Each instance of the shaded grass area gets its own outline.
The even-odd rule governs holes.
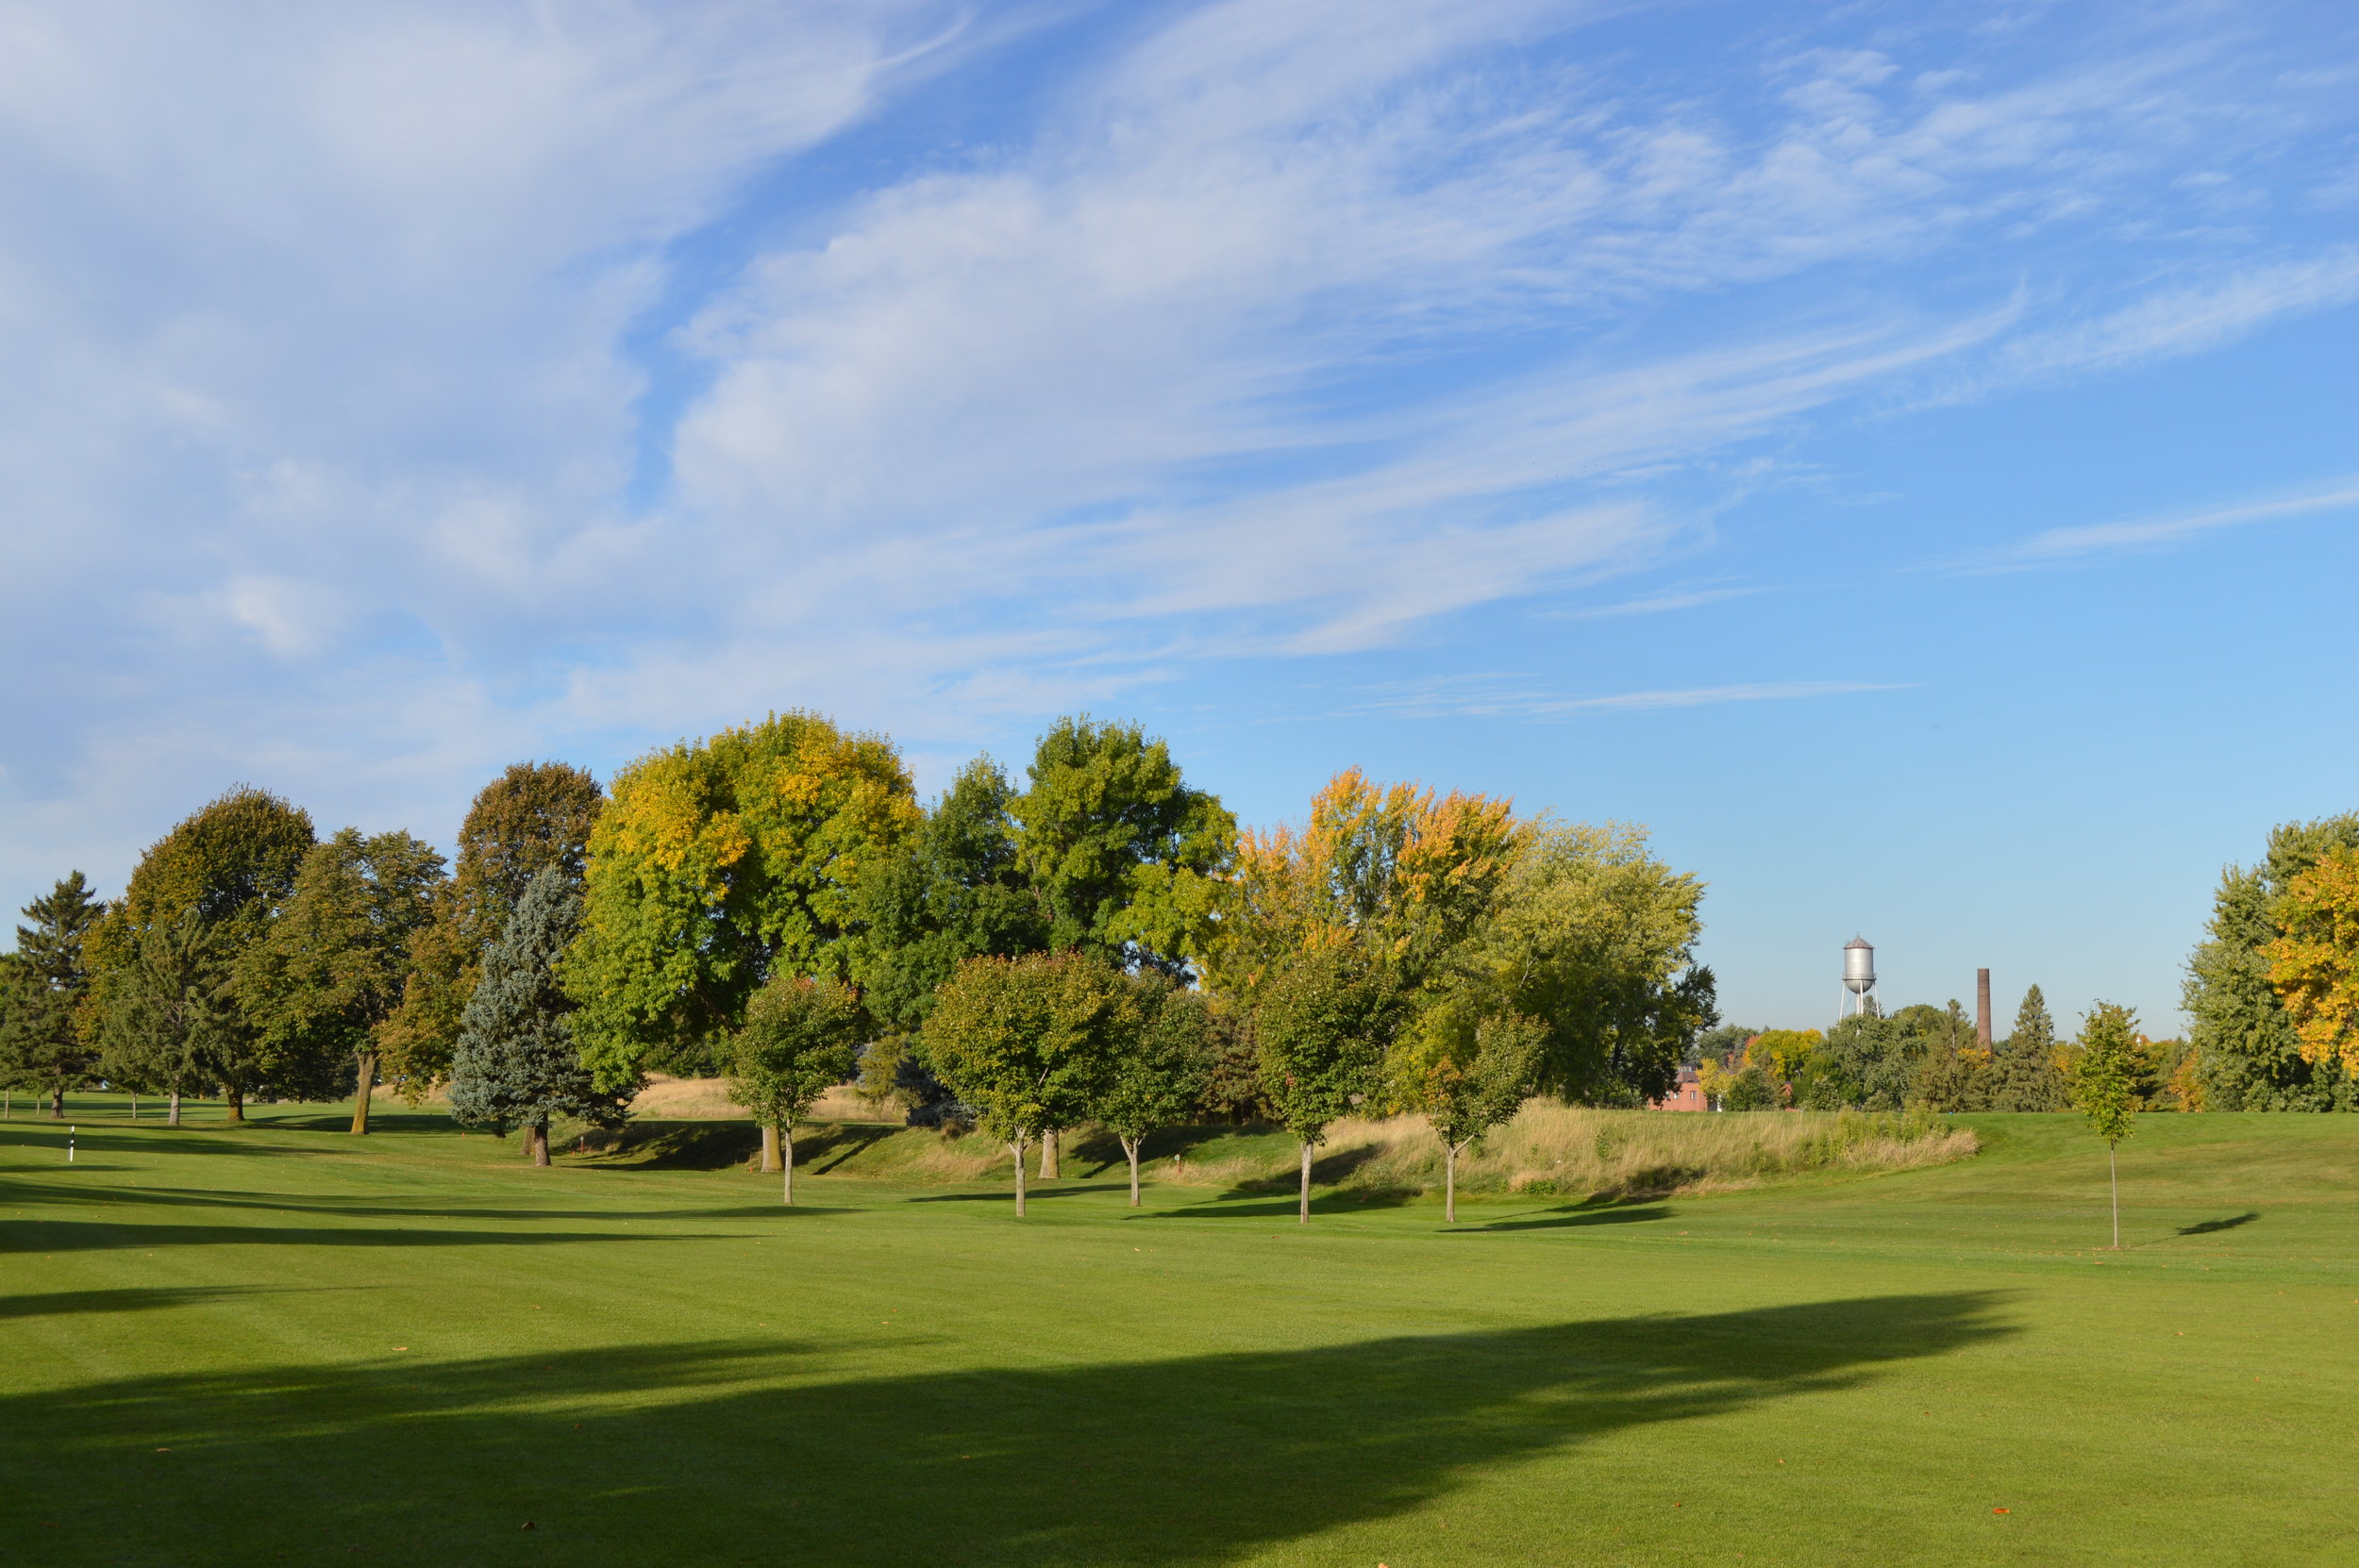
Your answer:
[[[2150,1117],[2122,1152],[2127,1251],[2104,1253],[2103,1153],[2066,1118],[1973,1118],[1986,1155],[1963,1164],[1705,1197],[1497,1200],[1451,1230],[1428,1205],[1359,1204],[1331,1192],[1308,1228],[1279,1200],[1166,1184],[1134,1215],[1110,1178],[1061,1182],[1020,1226],[998,1186],[915,1189],[814,1171],[791,1214],[737,1166],[674,1170],[577,1160],[536,1173],[495,1142],[425,1125],[351,1140],[316,1108],[275,1108],[243,1130],[84,1122],[75,1166],[45,1125],[0,1125],[0,1562],[555,1561],[1019,1564],[1962,1563],[2338,1563],[2358,1523],[2344,1462],[2359,1380],[2359,1124],[2332,1118]]]

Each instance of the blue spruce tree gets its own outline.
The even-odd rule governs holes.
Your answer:
[[[547,1133],[552,1118],[564,1114],[600,1126],[619,1126],[627,1111],[617,1096],[599,1093],[577,1052],[570,1018],[574,1006],[558,982],[557,965],[579,926],[580,896],[560,867],[550,866],[534,876],[498,940],[485,952],[481,976],[464,1009],[453,1059],[451,1095],[454,1116],[462,1123],[490,1126],[502,1135],[512,1127],[527,1131],[527,1154],[536,1165],[548,1165]]]

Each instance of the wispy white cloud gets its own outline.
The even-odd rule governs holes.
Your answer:
[[[1381,690],[1358,710],[1407,718],[1482,717],[1530,719],[1565,718],[1908,690],[1910,683],[1847,681],[1760,682],[1574,696],[1549,691],[1517,676],[1485,675],[1414,682]]]
[[[2002,571],[2062,563],[2102,554],[2152,549],[2181,543],[2211,532],[2359,509],[2359,474],[2338,478],[2299,493],[2149,519],[2049,529],[2004,549],[1956,563],[1968,570]]]

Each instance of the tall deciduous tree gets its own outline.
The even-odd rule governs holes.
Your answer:
[[[92,894],[78,870],[57,882],[51,891],[23,908],[28,924],[15,926],[14,983],[8,986],[0,1025],[0,1071],[14,1081],[48,1093],[53,1118],[63,1118],[63,1093],[84,1082],[97,1059],[83,1011],[92,981],[85,956],[86,942],[104,917],[107,907]]]
[[[411,969],[410,943],[431,918],[445,862],[439,852],[403,831],[366,836],[348,826],[307,853],[284,905],[262,937],[239,957],[236,975],[239,996],[259,1030],[267,1073],[276,1082],[329,1093],[349,1063],[357,1087],[351,1132],[366,1134],[383,1033],[400,1005]]]
[[[577,1023],[585,1059],[605,1085],[622,1088],[649,1064],[710,1072],[741,1023],[747,1000],[775,972],[851,976],[862,889],[872,872],[916,830],[921,815],[898,754],[882,737],[844,733],[815,713],[793,712],[645,757],[618,773],[591,838],[582,937],[565,962],[566,985],[582,1008]]]
[[[1703,886],[1694,876],[1676,873],[1650,853],[1643,829],[1614,825],[1543,825],[1505,876],[1490,913],[1451,959],[1455,973],[1494,998],[1485,1012],[1537,1018],[1548,1028],[1536,1087],[1580,1104],[1637,1106],[1665,1097],[1691,1042],[1715,1018],[1715,983],[1711,971],[1694,961]]]
[[[793,1204],[794,1128],[822,1094],[852,1075],[870,1020],[858,993],[846,983],[830,977],[775,976],[749,1002],[745,1024],[732,1042],[730,1099],[748,1109],[763,1130],[765,1169],[782,1169],[782,1203]]]
[[[1531,825],[1517,822],[1509,801],[1456,792],[1444,795],[1410,784],[1377,785],[1356,767],[1341,772],[1314,795],[1307,824],[1246,832],[1241,838],[1219,926],[1205,959],[1206,981],[1216,991],[1249,998],[1263,978],[1309,948],[1348,939],[1380,960],[1401,990],[1414,993],[1427,985],[1443,960],[1491,913],[1514,863],[1534,840]]]
[[[976,1109],[984,1132],[1008,1143],[1015,1159],[1015,1200],[1018,1218],[1025,1214],[1025,1151],[1045,1129],[1077,1125],[1105,1092],[1120,1046],[1137,1028],[1135,1001],[1122,976],[1102,958],[1072,951],[1005,959],[983,957],[966,960],[944,987],[925,1025],[924,1039],[935,1069],[964,1103]]]
[[[2269,977],[2297,1037],[2303,1059],[2312,1063],[2337,1061],[2346,1074],[2359,1074],[2359,852],[2338,845],[2327,849],[2313,865],[2291,879],[2275,909],[2281,934],[2264,951],[2269,962]]]
[[[1938,1112],[1976,1111],[1988,1109],[1991,1090],[1990,1054],[1981,1048],[1975,1024],[1966,1013],[1960,1002],[1953,998],[1925,1034],[1927,1047],[1909,1097],[1915,1103]]]
[[[967,958],[1013,955],[1046,948],[1049,923],[1020,865],[1012,808],[1017,794],[1001,768],[984,757],[962,768],[905,844],[883,857],[863,890],[861,975],[867,1005],[881,1024],[894,1030],[915,1030],[929,1011],[937,990]]]
[[[265,791],[243,785],[222,795],[179,824],[143,853],[122,896],[90,935],[85,945],[92,976],[89,1007],[102,1014],[121,1002],[117,979],[132,973],[147,933],[193,910],[214,935],[222,959],[233,969],[264,933],[293,887],[297,873],[315,840],[310,814]],[[244,1097],[263,1084],[264,1064],[254,1022],[241,1007],[209,1064],[225,1095],[228,1120],[243,1121]],[[85,1032],[94,1038],[104,1028],[103,1018],[88,1018]]]
[[[1255,1033],[1264,1091],[1285,1127],[1300,1143],[1299,1221],[1309,1223],[1313,1154],[1330,1126],[1379,1091],[1386,1054],[1407,1010],[1399,990],[1379,962],[1354,943],[1338,942],[1305,950],[1263,981],[1255,1006]]]
[[[2012,1032],[1995,1052],[1990,1091],[1990,1109],[2001,1111],[2061,1111],[2070,1109],[2070,1089],[2056,1062],[2056,1041],[2053,1023],[2039,987],[2033,984],[2025,993]]]
[[[519,762],[477,792],[460,831],[453,877],[438,892],[434,920],[410,942],[411,968],[397,1012],[379,1032],[382,1073],[413,1103],[448,1075],[463,1009],[479,975],[483,952],[500,937],[534,876],[554,865],[577,890],[582,883],[590,835],[605,801],[594,776],[564,762]]]
[[[1392,1103],[1398,1109],[1424,1113],[1444,1145],[1446,1223],[1455,1224],[1455,1166],[1465,1150],[1491,1128],[1513,1118],[1530,1095],[1547,1047],[1548,1028],[1541,1021],[1513,1013],[1483,1014],[1463,1001],[1452,999],[1426,1009],[1396,1046],[1392,1065]]]
[[[1085,951],[1127,968],[1154,967],[1176,975],[1203,951],[1236,836],[1235,822],[1215,796],[1187,785],[1164,741],[1147,738],[1138,725],[1096,722],[1085,716],[1061,719],[1038,742],[1024,793],[1012,801],[1019,863],[1046,915],[1047,947]]]
[[[2352,1109],[2359,1101],[2359,1085],[2337,1055],[2310,1059],[2269,979],[2268,947],[2281,934],[2277,908],[2292,882],[2332,848],[2359,849],[2359,813],[2284,825],[2271,829],[2261,863],[2224,871],[2206,936],[2190,957],[2182,1004],[2193,1022],[2189,1039],[2200,1061],[2204,1104],[2217,1109],[2322,1111]]]
[[[578,930],[581,899],[560,866],[546,866],[530,882],[501,937],[485,954],[482,974],[468,1001],[453,1061],[450,1093],[453,1114],[461,1122],[527,1131],[526,1155],[535,1165],[548,1165],[548,1130],[553,1119],[563,1115],[602,1126],[619,1126],[626,1116],[627,1095],[598,1085],[582,1062],[574,1033],[575,1003],[559,983],[559,963]]]
[[[1115,1134],[1129,1161],[1130,1208],[1140,1205],[1140,1150],[1146,1138],[1157,1129],[1182,1121],[1196,1106],[1208,1082],[1213,1027],[1205,997],[1149,971],[1132,979],[1137,1027],[1127,1038],[1117,1041],[1109,1076],[1092,1109],[1095,1119]]]
[[[236,1045],[242,1020],[218,931],[191,908],[169,925],[151,927],[142,938],[135,964],[119,976],[115,1003],[103,1013],[100,1067],[111,1081],[167,1097],[167,1126],[181,1126],[183,1096],[205,1083],[220,1055]]]
[[[2120,1248],[2116,1150],[2119,1143],[2131,1133],[2139,1106],[2143,1103],[2149,1069],[2142,1058],[2133,1013],[2113,1003],[2098,1002],[2084,1020],[2073,1081],[2074,1102],[2086,1117],[2093,1131],[2107,1143],[2112,1197],[2113,1250]]]

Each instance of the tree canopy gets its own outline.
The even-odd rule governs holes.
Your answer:
[[[793,1204],[793,1129],[823,1093],[850,1076],[870,1021],[858,994],[848,984],[831,977],[776,976],[750,1000],[745,1026],[732,1041],[730,1097],[782,1143],[783,1202]]]
[[[1148,738],[1138,725],[1096,722],[1084,715],[1061,719],[1040,740],[1028,771],[1029,788],[1012,802],[1018,860],[1046,918],[1047,948],[1084,951],[1126,967],[1148,966],[1175,974],[1204,950],[1236,837],[1235,821],[1215,796],[1187,785],[1164,741]]]
[[[602,1083],[622,1086],[647,1064],[712,1071],[749,998],[775,972],[849,976],[863,882],[918,828],[921,814],[897,751],[881,736],[845,733],[817,714],[796,711],[651,754],[619,772],[590,840],[583,933],[565,962],[566,984],[582,1008],[577,1024],[584,1056]]]

